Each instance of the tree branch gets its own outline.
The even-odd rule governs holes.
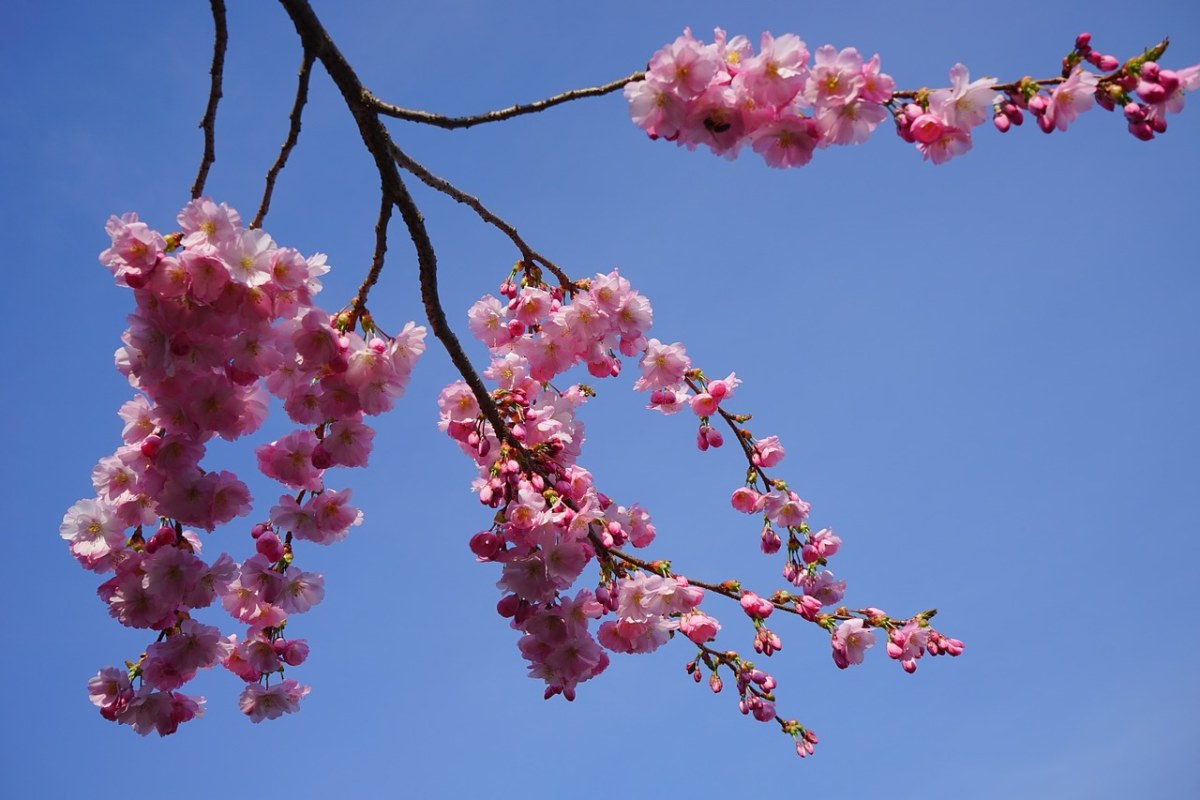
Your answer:
[[[260,228],[264,218],[268,212],[277,176],[285,165],[292,149],[296,145],[301,128],[302,111],[307,101],[310,75],[315,56],[310,50],[304,49],[302,62],[298,75],[297,90],[294,104],[289,116],[289,131],[276,160],[267,173],[264,194],[257,213],[249,227],[253,229]]]
[[[407,109],[386,102],[369,93],[364,95],[365,103],[379,113],[390,117],[448,129],[468,128],[480,124],[500,121],[527,114],[537,113],[557,105],[579,99],[606,95],[622,88],[628,83],[645,78],[645,71],[639,71],[618,80],[599,86],[571,90],[545,99],[470,116],[450,117],[419,110]]]
[[[524,261],[540,263],[555,275],[564,291],[573,293],[576,288],[575,282],[559,267],[531,248],[519,235],[515,227],[508,223],[485,207],[477,198],[462,191],[448,181],[433,174],[392,143],[392,155],[398,165],[411,173],[428,186],[473,209],[485,222],[494,226],[507,236],[521,253]]]
[[[453,364],[471,390],[498,438],[514,447],[519,453],[523,451],[502,418],[491,397],[448,322],[438,295],[436,255],[420,212],[404,184],[392,155],[395,146],[375,110],[365,102],[368,93],[352,68],[338,49],[306,0],[279,0],[293,21],[305,49],[316,55],[341,93],[357,124],[365,145],[373,158],[380,176],[383,196],[391,201],[400,213],[415,247],[419,268],[421,295],[430,327],[449,355]],[[363,292],[361,302],[365,303],[366,296]]]
[[[214,43],[212,63],[210,69],[211,81],[209,99],[200,126],[204,132],[204,151],[196,179],[191,190],[191,197],[195,199],[202,195],[210,167],[215,160],[215,121],[218,102],[222,96],[223,67],[228,38],[226,19],[226,9],[224,0],[210,0],[211,9],[214,22]]]

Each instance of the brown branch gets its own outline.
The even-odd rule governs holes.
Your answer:
[[[377,222],[375,227],[376,235],[376,244],[370,271],[361,284],[351,305],[349,325],[351,329],[366,312],[366,299],[371,289],[377,281],[382,270],[387,248],[387,227],[390,221],[394,204],[392,199],[385,194],[381,199],[381,205]]]
[[[411,173],[428,186],[469,207],[477,213],[483,221],[494,226],[507,236],[521,253],[525,261],[539,263],[555,275],[564,291],[573,293],[577,287],[567,274],[556,265],[530,247],[519,235],[516,228],[486,208],[477,198],[462,191],[448,181],[433,174],[393,144],[392,155],[398,165]]]
[[[369,93],[364,94],[364,102],[380,114],[399,119],[450,129],[467,128],[481,124],[500,121],[527,114],[539,112],[564,103],[579,99],[606,95],[623,88],[627,83],[644,79],[645,71],[637,71],[628,76],[600,86],[570,90],[549,98],[470,116],[450,117],[419,110],[407,109],[386,102]]]
[[[214,43],[212,63],[210,69],[211,81],[209,99],[200,126],[204,132],[204,151],[197,176],[191,190],[192,200],[202,195],[210,167],[215,161],[215,121],[218,102],[222,96],[222,85],[224,60],[228,39],[226,20],[226,9],[224,0],[210,0],[211,9],[214,22]]]
[[[289,131],[278,156],[266,175],[266,183],[262,200],[256,216],[249,226],[252,229],[260,228],[269,208],[277,176],[285,165],[292,149],[296,146],[301,128],[302,111],[307,101],[310,76],[315,56],[310,50],[305,49],[298,75],[296,96],[289,117]]]
[[[453,364],[471,390],[498,438],[522,452],[520,445],[514,438],[448,322],[438,295],[436,254],[419,210],[404,184],[392,155],[395,146],[375,110],[364,99],[369,94],[346,59],[340,52],[306,0],[280,0],[301,38],[304,49],[315,54],[341,93],[358,126],[360,134],[377,167],[381,182],[382,196],[394,204],[409,231],[418,259],[421,295],[430,327],[449,355]],[[361,302],[365,303],[367,297],[363,293]]]

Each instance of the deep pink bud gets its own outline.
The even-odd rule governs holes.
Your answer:
[[[782,543],[780,536],[770,527],[764,527],[761,536],[760,547],[762,552],[767,555],[771,555],[777,553],[781,547]]]
[[[1159,134],[1165,133],[1167,129],[1167,121],[1166,117],[1162,115],[1158,115],[1147,120],[1154,133]]]
[[[497,604],[497,611],[501,617],[510,618],[515,617],[518,612],[521,602],[520,597],[515,594],[509,594],[502,598]]]
[[[1037,117],[1037,122],[1038,126],[1043,132],[1048,134],[1053,132],[1055,128],[1054,122],[1048,117],[1043,115]]]
[[[1145,102],[1153,104],[1162,102],[1166,100],[1168,94],[1164,87],[1160,84],[1143,80],[1138,83],[1136,90],[1138,94]]]
[[[720,432],[713,428],[710,427],[705,429],[705,436],[709,445],[715,448],[723,446],[724,440]]]
[[[715,672],[710,675],[709,683],[711,690],[715,693],[719,693],[723,687],[723,683],[718,674]]]
[[[276,562],[280,560],[284,557],[284,547],[278,536],[272,532],[266,532],[259,536],[255,542],[256,551],[272,562]]]
[[[1143,79],[1153,82],[1157,82],[1160,71],[1159,65],[1155,62],[1151,61],[1145,61],[1141,67],[1140,74]]]
[[[1103,55],[1100,59],[1097,65],[1102,71],[1111,71],[1116,69],[1120,63],[1118,59],[1111,55]]]
[[[333,465],[333,459],[331,455],[325,447],[324,442],[320,442],[312,451],[310,459],[313,467],[319,470],[327,469]]]
[[[145,544],[145,551],[152,554],[162,547],[172,545],[177,541],[176,533],[173,527],[164,525],[157,530]]]
[[[1163,88],[1169,96],[1179,89],[1182,82],[1177,73],[1172,70],[1161,70],[1158,75],[1158,82]]]
[[[514,319],[509,321],[508,326],[507,325],[509,333],[514,337],[519,337],[525,332],[525,325],[519,320]]]
[[[1123,110],[1125,118],[1132,123],[1136,123],[1144,121],[1146,116],[1146,107],[1138,103],[1131,101],[1124,106]]]
[[[162,438],[156,434],[150,434],[141,441],[140,446],[140,451],[146,458],[153,459],[161,446],[162,442]]]
[[[709,449],[709,443],[703,428],[697,432],[696,443],[699,450],[706,451]]]
[[[1130,123],[1128,127],[1130,132],[1137,138],[1143,141],[1148,141],[1154,138],[1154,132],[1149,123],[1144,121],[1137,123]]]
[[[309,654],[309,646],[305,640],[292,640],[287,642],[279,654],[281,659],[287,664],[291,666],[298,666],[306,660]]]
[[[1091,34],[1088,32],[1083,32],[1078,35],[1075,41],[1075,48],[1078,50],[1082,50],[1090,46]]]
[[[499,536],[492,531],[483,531],[473,535],[469,541],[469,546],[472,552],[479,558],[483,560],[490,560],[500,551],[503,543]]]
[[[1009,117],[1002,113],[996,113],[993,119],[994,125],[999,132],[1004,133],[1010,129],[1012,123]]]

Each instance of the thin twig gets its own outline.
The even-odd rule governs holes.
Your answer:
[[[576,285],[563,270],[533,249],[520,237],[515,227],[489,210],[477,198],[462,191],[448,181],[433,174],[393,144],[392,154],[397,164],[402,168],[410,172],[428,186],[471,208],[486,222],[497,228],[509,238],[521,253],[525,261],[539,263],[555,275],[564,291],[574,292]]]
[[[315,56],[310,50],[305,49],[298,77],[296,96],[289,118],[289,131],[276,160],[267,173],[264,194],[258,212],[249,227],[253,229],[260,228],[269,208],[277,176],[285,165],[292,149],[296,145],[301,128],[302,111],[307,101],[310,75]]]
[[[211,9],[214,22],[214,43],[212,64],[210,69],[211,81],[209,97],[205,113],[199,126],[204,130],[204,151],[196,179],[191,190],[191,196],[194,200],[202,195],[210,167],[215,162],[215,121],[218,102],[222,96],[222,85],[224,60],[228,39],[226,20],[226,9],[224,0],[210,0]]]
[[[384,194],[381,198],[381,204],[378,219],[375,227],[376,235],[376,244],[371,267],[369,272],[360,285],[355,297],[351,304],[349,326],[352,329],[366,311],[366,299],[371,289],[377,281],[383,268],[387,246],[387,228],[390,221],[394,204],[392,198]]]
[[[645,77],[645,71],[639,71],[625,77],[600,86],[570,90],[549,98],[470,116],[450,117],[419,110],[403,108],[386,102],[369,93],[364,94],[364,101],[377,112],[386,116],[448,129],[468,128],[476,125],[504,120],[525,114],[536,113],[573,100],[606,95],[621,89],[630,82],[641,80]]]

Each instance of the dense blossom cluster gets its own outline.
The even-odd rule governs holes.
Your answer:
[[[724,30],[716,29],[714,43],[704,44],[685,29],[684,34],[652,56],[644,79],[626,84],[625,91],[633,121],[653,138],[663,138],[694,150],[700,144],[731,159],[747,144],[771,166],[781,168],[807,165],[817,148],[861,143],[891,114],[899,137],[915,145],[925,159],[939,165],[972,149],[972,130],[990,118],[1002,133],[1024,121],[1023,109],[1032,112],[1043,132],[1062,131],[1096,103],[1109,110],[1122,107],[1132,134],[1145,141],[1167,130],[1167,114],[1182,111],[1185,93],[1200,87],[1200,65],[1174,71],[1158,66],[1164,44],[1122,64],[1115,57],[1092,50],[1090,34],[1080,34],[1071,53],[1063,60],[1063,77],[1038,81],[1028,77],[1002,88],[994,77],[971,80],[967,67],[960,63],[950,69],[950,88],[897,93],[894,80],[880,69],[879,55],[865,61],[855,48],[819,47],[811,56],[806,44],[793,34],[762,36],[758,54],[744,35],[729,39]],[[1109,74],[1103,76],[1082,68],[1085,62]]]
[[[200,670],[220,663],[247,682],[238,705],[255,722],[295,710],[309,688],[282,674],[307,659],[308,644],[282,635],[288,618],[322,601],[323,576],[293,566],[292,538],[325,544],[342,539],[362,515],[347,503],[351,492],[325,488],[324,475],[329,466],[365,466],[374,435],[362,417],[389,409],[401,393],[423,344],[424,330],[410,325],[395,339],[364,339],[312,303],[327,268],[323,254],[305,258],[293,249],[278,247],[264,231],[244,228],[236,211],[203,197],[188,204],[177,218],[183,232],[164,237],[131,214],[108,221],[112,246],[100,256],[119,284],[133,290],[136,306],[115,361],[138,394],[121,408],[124,444],[93,469],[96,497],[79,501],[65,515],[60,531],[80,565],[99,574],[114,573],[98,589],[112,616],[124,625],[158,632],[157,640],[125,668],[106,667],[89,684],[91,698],[106,718],[165,735],[202,712],[201,702],[177,691]],[[300,493],[283,495],[266,520],[249,528],[256,552],[239,564],[225,552],[208,563],[201,556],[201,537],[187,526],[210,531],[252,511],[249,489],[234,473],[202,468],[207,442],[217,436],[232,441],[257,430],[268,412],[269,393],[280,399],[291,420],[307,427],[256,449],[262,473]],[[197,621],[191,613],[218,602],[248,629],[242,638]]]
[[[799,724],[776,716],[773,677],[733,652],[709,648],[722,623],[698,607],[707,589],[737,600],[754,627],[754,651],[768,657],[783,647],[781,638],[765,622],[777,608],[793,613],[830,630],[837,666],[859,663],[876,638],[872,628],[884,629],[899,649],[887,648],[910,672],[924,652],[960,654],[962,643],[933,632],[926,617],[895,621],[877,609],[823,611],[841,601],[846,585],[824,568],[842,542],[830,529],[808,529],[809,503],[764,472],[782,461],[785,451],[776,436],[756,438],[741,425],[748,419],[724,410],[741,382],[735,374],[711,381],[694,368],[684,346],[646,337],[653,316],[650,304],[616,271],[562,288],[544,284],[539,270],[521,262],[501,287],[502,298],[486,295],[468,311],[470,329],[491,351],[492,363],[484,374],[498,385],[489,396],[511,435],[498,434],[466,382],[451,383],[440,396],[441,426],[475,462],[480,473],[473,487],[482,504],[497,510],[492,527],[471,537],[470,548],[481,561],[501,564],[499,612],[522,634],[518,647],[530,664],[530,675],[547,683],[546,696],[574,697],[577,685],[604,671],[610,661],[604,650],[621,653],[651,653],[679,631],[699,649],[687,672],[699,683],[703,663],[713,691],[722,691],[721,667],[733,671],[741,712],[762,721],[778,721],[802,755],[810,754],[817,738]],[[778,591],[767,599],[732,582],[705,585],[671,572],[667,562],[645,562],[618,549],[626,544],[644,548],[655,536],[647,514],[636,505],[619,506],[595,488],[591,473],[579,465],[584,429],[574,412],[593,392],[576,384],[560,392],[548,382],[581,362],[595,378],[618,375],[622,357],[640,356],[635,390],[649,392],[649,408],[671,415],[688,408],[700,419],[696,445],[703,451],[725,444],[713,420],[728,423],[741,444],[749,467],[747,483],[732,493],[733,508],[762,517],[761,551],[776,554],[789,539],[783,574],[798,592]],[[599,563],[599,585],[569,593],[593,558]],[[603,619],[593,636],[588,622]]]

